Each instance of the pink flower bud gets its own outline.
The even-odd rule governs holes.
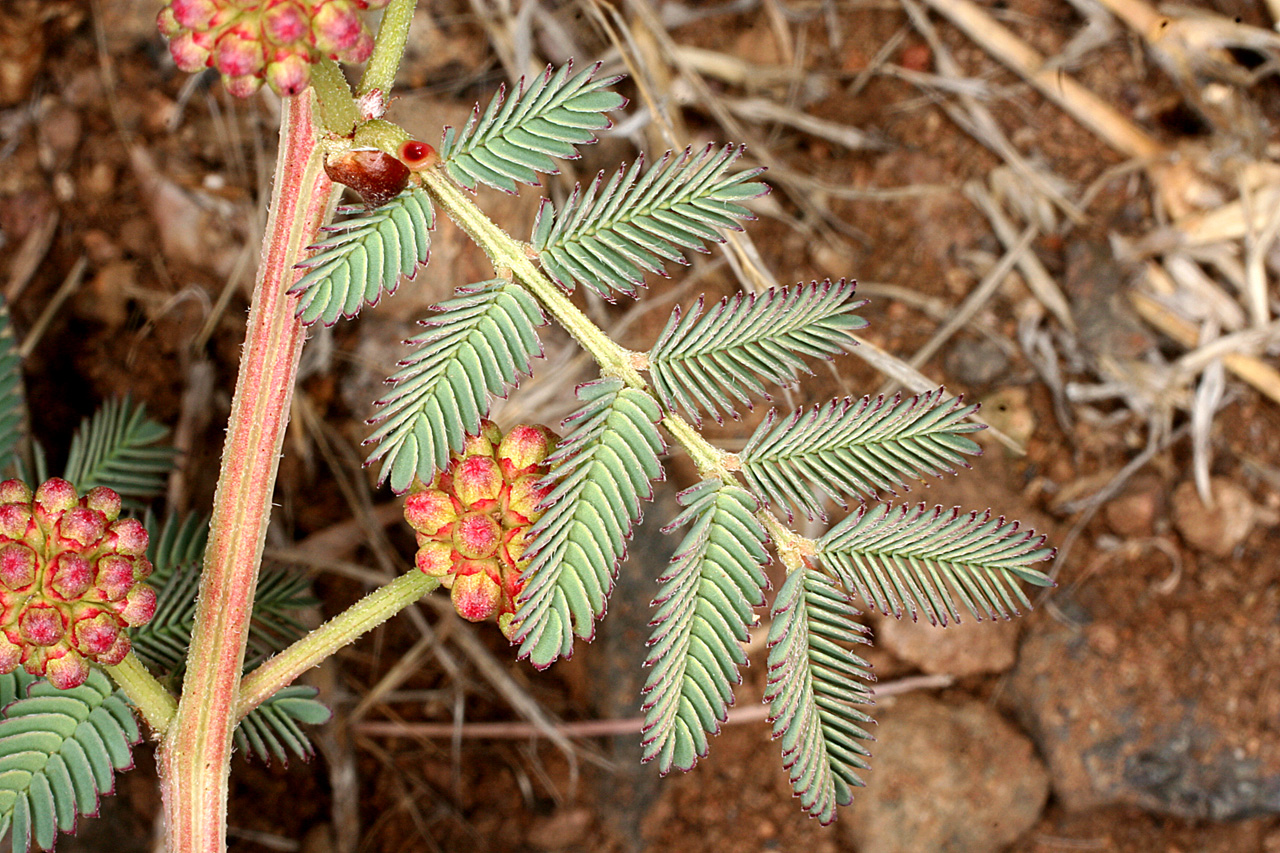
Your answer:
[[[405,501],[405,519],[415,531],[428,536],[435,536],[458,518],[458,511],[452,498],[444,492],[432,488],[410,494]]]
[[[263,33],[269,40],[279,45],[289,45],[304,38],[309,28],[307,18],[299,7],[289,2],[278,4],[264,12],[261,20]]]
[[[124,556],[116,554],[108,554],[98,560],[95,587],[104,601],[118,601],[123,599],[135,584],[134,561]]]
[[[465,559],[484,559],[494,555],[502,541],[502,531],[496,520],[483,512],[473,512],[463,515],[455,526],[453,536],[454,547]]]
[[[89,508],[101,512],[108,522],[115,522],[119,516],[122,506],[121,498],[115,491],[106,487],[96,487],[88,492],[83,501],[84,505]]]
[[[531,524],[539,515],[538,506],[550,491],[550,487],[538,487],[540,477],[536,474],[527,474],[516,479],[512,482],[508,493],[506,509],[503,521],[508,527]]]
[[[114,614],[109,612],[98,612],[78,618],[72,626],[72,644],[81,654],[95,659],[113,649],[121,635],[119,623]]]
[[[259,76],[250,75],[235,77],[223,75],[221,79],[224,87],[230,96],[241,98],[248,98],[257,92],[261,87],[263,81]]]
[[[147,585],[139,584],[130,591],[125,600],[125,607],[119,612],[119,616],[129,627],[136,627],[147,623],[154,615],[157,602],[157,597],[155,591]]]
[[[58,657],[49,659],[46,663],[44,669],[44,675],[54,687],[65,690],[80,686],[87,680],[89,673],[89,667],[87,661],[80,655],[68,649],[64,654]]]
[[[58,532],[65,543],[74,543],[84,548],[94,545],[107,534],[107,519],[102,513],[87,507],[77,506],[63,514],[57,526]]]
[[[453,569],[452,547],[445,542],[429,541],[421,546],[415,556],[415,563],[418,569],[429,576],[441,578],[451,574]]]
[[[38,512],[47,518],[58,516],[74,507],[78,502],[78,497],[72,484],[65,480],[58,478],[51,478],[40,485],[33,496]]]
[[[337,52],[336,58],[342,62],[356,64],[366,62],[372,54],[375,44],[372,34],[362,28],[354,44],[350,47]]]
[[[481,568],[464,575],[460,574],[455,577],[451,592],[451,598],[456,611],[466,620],[476,622],[491,618],[496,614],[501,595],[500,586],[487,571]]]
[[[214,66],[226,77],[237,78],[259,74],[265,65],[263,46],[260,39],[244,27],[226,32],[219,38],[214,51]]]
[[[355,47],[359,41],[364,28],[354,5],[346,0],[329,0],[324,5],[316,9],[312,18],[312,43],[321,52],[335,57],[339,52]]]
[[[5,537],[11,539],[23,539],[32,532],[33,524],[33,514],[30,504],[10,503],[12,504],[0,504],[0,537]]]
[[[509,479],[514,479],[545,460],[554,442],[550,431],[541,426],[521,425],[515,427],[505,435],[496,453],[504,475]]]
[[[0,674],[7,674],[13,672],[21,661],[23,648],[10,641],[4,634],[0,632]]]
[[[265,71],[267,83],[280,97],[289,97],[299,94],[308,87],[310,80],[310,63],[304,55],[290,54],[269,64]]]
[[[462,460],[454,472],[454,486],[456,494],[465,507],[472,509],[485,509],[496,505],[503,483],[500,468],[493,458],[483,456],[471,456]]]
[[[19,629],[24,639],[29,643],[40,646],[52,646],[65,636],[67,626],[61,613],[50,604],[32,604],[25,608],[19,617]]]
[[[15,503],[26,504],[32,500],[32,493],[30,489],[22,480],[11,479],[0,482],[0,503]]]
[[[121,554],[132,556],[143,556],[149,544],[149,537],[144,526],[135,519],[122,519],[111,525],[109,529],[108,540],[111,549]]]
[[[190,30],[203,30],[209,28],[213,21],[219,5],[215,0],[172,0],[170,7],[174,20],[183,27]]]
[[[19,592],[27,590],[35,582],[37,562],[36,554],[27,545],[19,543],[9,543],[0,547],[0,585],[11,591]]]
[[[94,578],[93,569],[89,561],[79,554],[71,552],[62,552],[55,559],[50,567],[47,582],[51,595],[64,601],[80,600],[93,584]]]
[[[170,39],[169,46],[170,53],[176,65],[180,70],[191,73],[198,72],[208,67],[211,61],[211,49],[199,43],[196,35],[188,31],[180,34]]]
[[[157,28],[161,34],[167,39],[171,39],[177,36],[183,31],[183,27],[177,20],[170,6],[166,6],[157,14]]]

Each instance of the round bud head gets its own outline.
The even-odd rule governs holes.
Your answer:
[[[408,185],[409,171],[399,160],[383,151],[375,149],[354,149],[336,155],[326,160],[325,169],[331,180],[354,189],[369,207],[379,207],[396,197]]]
[[[27,590],[35,583],[37,566],[37,556],[28,545],[18,543],[7,543],[0,547],[0,583],[7,591],[22,592]]]
[[[96,487],[88,492],[83,500],[84,506],[102,513],[108,522],[115,522],[119,516],[122,506],[121,497],[113,490],[106,487]]]
[[[473,509],[483,509],[495,506],[503,485],[502,475],[496,460],[487,456],[469,456],[462,460],[453,473],[455,493],[464,506]]]
[[[410,494],[405,501],[405,519],[415,531],[426,536],[435,536],[458,519],[458,512],[453,499],[447,494],[433,488]]]
[[[448,543],[433,541],[427,541],[421,546],[415,556],[415,564],[420,571],[432,577],[443,578],[451,574],[453,570],[452,548]]]
[[[58,532],[63,541],[86,548],[95,544],[105,536],[107,531],[107,519],[101,512],[82,506],[77,506],[63,514],[58,524]]]
[[[76,601],[82,598],[94,583],[94,571],[89,561],[79,554],[65,550],[54,558],[47,577],[48,592],[54,598],[63,601]]]
[[[46,517],[58,516],[74,507],[78,502],[78,497],[72,484],[65,480],[58,478],[51,478],[40,485],[34,495],[34,501],[38,510]]]
[[[119,616],[127,626],[136,627],[146,624],[154,615],[157,603],[157,597],[154,590],[143,584],[138,584],[127,595],[124,608],[120,611]]]
[[[28,643],[39,646],[51,646],[62,640],[66,633],[66,623],[62,614],[50,604],[33,603],[24,608],[19,617],[18,624],[22,636]]]
[[[26,504],[32,500],[32,493],[30,489],[22,480],[10,479],[0,482],[0,503],[7,504],[15,503]]]
[[[453,536],[454,547],[462,557],[469,559],[482,559],[492,557],[497,551],[502,542],[502,530],[496,520],[486,513],[480,512],[471,512],[463,515],[455,526]]]
[[[44,675],[53,686],[59,689],[65,690],[80,686],[86,681],[89,675],[89,666],[84,657],[69,649],[57,657],[50,657],[45,664]]]
[[[486,570],[477,570],[465,575],[460,574],[455,577],[451,591],[451,599],[458,614],[469,621],[477,622],[486,620],[496,615],[501,596],[501,587]]]
[[[546,459],[554,443],[551,433],[545,427],[532,425],[521,425],[515,427],[505,435],[496,453],[504,475],[510,479],[526,473]]]
[[[398,158],[413,172],[423,171],[439,162],[439,158],[434,148],[429,144],[416,140],[408,140],[401,145],[398,151]]]

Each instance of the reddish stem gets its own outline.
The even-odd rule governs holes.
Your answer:
[[[219,853],[225,849],[227,782],[238,693],[253,598],[270,511],[275,481],[305,330],[295,318],[296,300],[285,293],[299,275],[294,266],[325,220],[334,188],[324,171],[313,120],[312,96],[308,93],[285,101],[278,160],[266,236],[252,303],[215,500],[186,675],[178,711],[162,743],[159,758],[169,853]]]

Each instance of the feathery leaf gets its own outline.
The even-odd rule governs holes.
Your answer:
[[[741,230],[738,220],[754,218],[750,211],[737,202],[764,194],[768,186],[750,180],[763,170],[757,169],[725,175],[727,170],[744,149],[729,145],[717,152],[710,146],[697,153],[688,148],[677,157],[669,153],[645,172],[643,158],[617,172],[606,186],[602,171],[584,193],[578,185],[560,211],[544,200],[536,219],[531,240],[545,271],[568,292],[580,283],[611,299],[615,290],[634,297],[637,286],[642,286],[645,272],[662,273],[664,260],[684,262],[680,249],[704,250],[704,241],[724,242],[719,229]]]
[[[847,645],[864,642],[865,627],[853,620],[859,615],[850,598],[824,575],[806,566],[791,572],[776,597],[768,640],[768,680],[764,700],[769,706],[774,738],[781,738],[783,762],[803,809],[826,825],[835,819],[837,806],[852,802],[852,788],[864,785],[855,770],[868,768],[869,753],[860,742],[874,738],[861,726],[872,719],[853,706],[873,704],[864,682],[873,680],[867,663],[847,649]]]
[[[19,446],[24,434],[24,425],[26,418],[26,407],[23,388],[22,361],[12,326],[10,314],[7,304],[0,300],[0,471],[5,475],[16,473],[19,460]]]
[[[350,208],[345,211],[358,214],[325,229],[331,235],[309,248],[314,253],[296,266],[309,271],[292,286],[289,293],[298,297],[297,317],[307,326],[319,321],[330,327],[341,317],[354,317],[364,305],[376,305],[383,295],[394,294],[403,276],[412,277],[429,256],[430,233],[434,226],[434,212],[428,196],[420,186],[410,186],[394,199],[373,210]]]
[[[957,597],[979,621],[985,616],[1007,619],[1019,613],[1018,605],[1031,607],[1017,580],[1040,586],[1051,586],[1053,581],[1030,565],[1050,558],[1055,550],[1044,546],[1045,537],[1030,531],[1020,532],[1018,523],[992,517],[990,511],[963,513],[957,508],[878,504],[864,506],[831,529],[816,544],[816,559],[850,591],[859,596],[871,607],[900,618],[906,609],[914,620],[921,609],[931,623],[946,625],[948,620],[961,621],[952,596]]]
[[[574,634],[588,640],[594,633],[594,620],[602,614],[633,527],[641,515],[641,502],[652,498],[651,481],[663,478],[659,455],[665,446],[656,426],[661,414],[655,401],[645,392],[625,387],[619,379],[601,379],[578,387],[577,396],[586,404],[561,424],[574,427],[547,461],[552,470],[544,480],[552,489],[541,505],[546,511],[526,535],[528,564],[522,577],[526,584],[519,598],[513,640],[536,668],[545,668],[558,658],[571,656]]]
[[[522,76],[512,97],[505,98],[505,86],[500,89],[482,115],[478,104],[461,133],[448,126],[438,153],[453,179],[472,191],[480,182],[514,194],[519,183],[538,184],[538,173],[559,173],[553,158],[575,159],[578,155],[574,146],[594,142],[596,133],[612,125],[605,113],[625,106],[626,98],[605,89],[621,78],[594,79],[599,63],[573,76],[571,61],[555,72],[550,66],[527,86]]]
[[[664,531],[692,522],[692,526],[678,548],[670,568],[661,578],[647,664],[653,668],[643,689],[645,721],[642,735],[643,761],[658,759],[661,774],[673,768],[688,770],[708,752],[707,734],[717,734],[731,704],[733,685],[741,683],[740,668],[748,662],[742,646],[755,619],[753,609],[764,605],[763,591],[770,585],[762,567],[769,561],[765,531],[754,516],[759,504],[750,494],[738,486],[710,478],[678,495],[685,509]]]
[[[127,503],[139,503],[161,493],[173,468],[176,452],[173,447],[158,444],[168,433],[168,429],[147,417],[144,403],[135,405],[127,395],[123,400],[107,400],[91,418],[84,419],[73,436],[64,476],[82,494],[99,485],[114,489]]]
[[[909,479],[955,472],[956,467],[968,467],[962,455],[979,455],[980,447],[964,435],[984,428],[964,420],[979,407],[962,403],[962,398],[944,399],[944,388],[923,395],[834,400],[820,406],[799,409],[779,420],[772,409],[754,432],[739,458],[749,489],[792,514],[793,507],[811,518],[827,519],[815,487],[845,508],[845,496],[874,497],[882,490],[893,492]]]
[[[112,791],[116,772],[132,768],[132,747],[141,739],[137,724],[123,692],[115,691],[109,678],[95,666],[84,685],[67,690],[54,689],[47,681],[13,674],[0,676],[0,694],[19,697],[0,712],[0,835],[12,828],[12,847],[15,853],[25,853],[30,849],[52,850],[58,832],[72,832],[78,817],[96,814],[99,797]]]
[[[685,317],[676,309],[648,357],[655,391],[669,411],[678,406],[700,425],[700,408],[722,423],[721,411],[738,418],[731,397],[750,408],[749,392],[770,399],[764,384],[791,385],[801,373],[812,373],[804,363],[803,356],[828,358],[852,343],[848,333],[866,327],[866,321],[851,312],[865,304],[865,300],[852,301],[856,282],[828,280],[724,298],[704,316],[701,298]]]
[[[478,432],[480,419],[488,412],[492,396],[504,396],[531,367],[531,360],[543,352],[534,327],[546,322],[535,300],[518,284],[499,279],[459,289],[453,299],[433,307],[440,314],[422,323],[428,330],[407,342],[418,348],[387,381],[395,389],[376,404],[381,410],[369,421],[377,427],[365,443],[375,445],[366,463],[383,460],[378,482],[390,479],[392,490],[400,494],[409,488],[415,476],[426,483],[447,464],[451,453],[461,450],[466,435]]]
[[[234,733],[235,744],[243,751],[251,752],[268,764],[273,757],[286,766],[291,753],[299,759],[309,760],[315,752],[309,738],[298,723],[317,725],[328,722],[332,715],[329,709],[315,699],[317,688],[303,685],[294,685],[283,688],[254,709],[240,721]]]

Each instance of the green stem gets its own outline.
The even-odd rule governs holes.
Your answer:
[[[533,293],[547,310],[598,363],[604,375],[620,378],[630,386],[644,390],[647,386],[636,367],[637,355],[617,344],[570,301],[534,264],[525,245],[511,237],[488,218],[441,169],[429,169],[421,174],[424,187],[438,206],[485,251],[500,274],[506,271]]]
[[[342,70],[333,60],[325,59],[313,66],[312,70],[311,83],[317,99],[317,112],[322,128],[338,136],[349,136],[362,119]]]
[[[134,653],[130,652],[120,664],[103,667],[136,707],[144,719],[157,735],[164,735],[177,709],[177,702],[167,689],[143,666]]]
[[[306,94],[285,101],[274,187],[261,262],[254,291],[211,520],[182,697],[158,754],[169,853],[222,853],[225,849],[227,783],[238,694],[254,593],[271,508],[275,479],[306,329],[294,318],[297,300],[285,292],[300,275],[295,266],[329,213],[335,187],[325,174],[313,120],[313,100]]]
[[[243,678],[236,707],[236,718],[240,719],[303,673],[432,591],[439,586],[439,580],[414,569],[371,593],[254,670]]]
[[[381,92],[384,100],[391,90],[402,59],[417,0],[393,0],[384,10],[373,53],[367,65],[358,89],[362,96],[376,89]]]

